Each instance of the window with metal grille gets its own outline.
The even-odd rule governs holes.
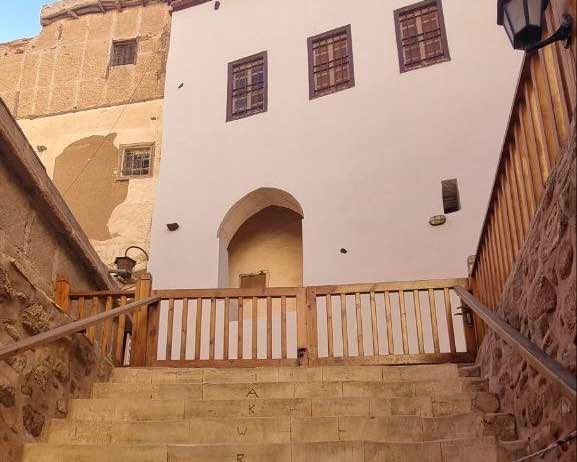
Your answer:
[[[442,181],[442,197],[443,201],[444,213],[447,214],[459,211],[461,208],[459,193],[458,184],[456,179],[451,179]]]
[[[130,146],[122,146],[121,149],[120,171],[119,178],[127,178],[148,177],[152,175],[153,145],[134,145]]]
[[[239,60],[229,64],[228,81],[227,121],[235,120],[259,113],[266,112],[267,108],[267,53],[264,52]]]
[[[354,86],[354,73],[351,32],[351,26],[349,25],[316,36],[308,39],[309,63],[309,77],[310,99],[322,96],[346,89]]]
[[[137,50],[137,43],[136,39],[132,39],[134,40],[130,40],[113,42],[112,50],[111,63],[112,67],[132,64],[136,64]]]
[[[428,0],[394,11],[400,69],[403,72],[450,60],[442,9],[441,0]]]

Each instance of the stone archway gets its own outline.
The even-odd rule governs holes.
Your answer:
[[[250,276],[254,277],[253,283],[259,280],[267,286],[302,286],[303,279],[302,220],[304,216],[302,208],[296,199],[285,191],[274,188],[259,188],[245,196],[232,206],[222,221],[217,234],[220,246],[219,261],[219,287],[241,287],[241,280],[246,282]]]

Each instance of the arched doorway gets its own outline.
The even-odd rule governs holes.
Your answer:
[[[302,208],[296,199],[287,192],[273,188],[261,188],[248,194],[231,207],[220,226],[218,234],[220,241],[219,284],[222,287],[244,287],[248,288],[267,287],[288,287],[303,286]]]

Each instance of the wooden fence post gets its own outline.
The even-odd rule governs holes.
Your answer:
[[[148,306],[144,306],[135,311],[133,320],[131,346],[130,365],[134,367],[142,367],[146,365],[148,340]],[[135,301],[150,297],[152,289],[152,277],[149,273],[145,273],[137,280],[135,291]]]
[[[310,346],[308,343],[308,307],[307,290],[303,288],[298,290],[296,298],[297,312],[296,311],[297,319],[297,354],[299,365],[307,365],[310,358]]]
[[[64,313],[68,313],[69,310],[70,300],[69,296],[70,292],[70,286],[68,278],[64,274],[59,274],[56,281],[54,291],[54,300],[56,304],[61,308]]]

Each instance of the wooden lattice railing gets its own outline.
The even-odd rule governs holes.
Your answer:
[[[577,85],[576,76],[575,33],[569,48],[558,42],[525,57],[517,87],[499,163],[471,275],[472,288],[476,297],[488,306],[495,308],[499,303],[504,286],[513,269],[516,258],[524,242],[536,212],[540,204],[546,182],[558,161],[562,147],[568,142],[575,113]],[[563,10],[570,2],[551,0],[545,14],[544,36],[548,36],[558,28]],[[479,322],[477,327],[478,343],[483,338],[485,331],[483,323]],[[573,10],[576,2],[571,0]]]

